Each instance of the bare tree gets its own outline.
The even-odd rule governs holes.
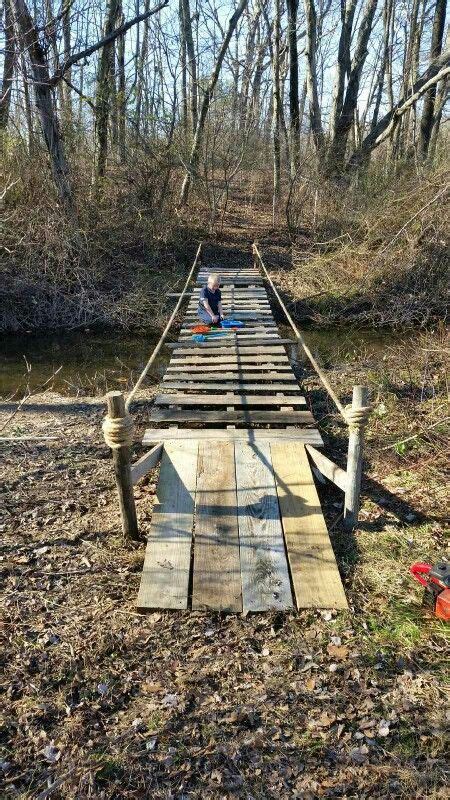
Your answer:
[[[423,161],[427,158],[433,126],[436,120],[436,110],[440,114],[442,111],[442,107],[439,112],[435,107],[436,95],[436,84],[433,84],[425,94],[420,127],[419,152]],[[431,63],[438,58],[442,51],[442,47],[447,5],[447,0],[436,0],[435,10],[432,33],[430,56]]]
[[[210,104],[219,75],[224,58],[234,31],[239,20],[247,4],[248,0],[240,0],[238,7],[231,17],[229,22],[227,31],[218,54],[215,66],[205,90],[201,106],[196,129],[184,180],[182,186],[180,197],[181,206],[187,204],[192,178],[197,171],[204,128]]]
[[[5,130],[8,124],[10,111],[15,57],[15,42],[13,21],[10,0],[5,0],[4,9],[5,50],[4,55],[3,71],[0,100],[0,130]]]

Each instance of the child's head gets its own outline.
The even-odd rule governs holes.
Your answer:
[[[211,273],[208,277],[208,287],[210,290],[214,290],[218,289],[220,284],[220,280],[218,275],[214,273]]]

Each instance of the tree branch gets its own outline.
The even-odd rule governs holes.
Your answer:
[[[163,0],[159,4],[149,11],[136,16],[122,25],[115,29],[109,34],[94,44],[70,56],[56,71],[50,80],[50,84],[54,86],[61,80],[65,72],[69,70],[73,65],[84,58],[88,57],[101,48],[110,43],[120,36],[126,33],[130,28],[157,13],[169,4],[169,0]]]

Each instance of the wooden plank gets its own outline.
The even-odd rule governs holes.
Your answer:
[[[276,354],[278,353],[265,355],[259,354],[254,354],[244,355],[239,353],[235,354],[231,353],[230,355],[226,354],[220,354],[220,364],[222,369],[231,365],[245,368],[247,364],[255,368],[260,364],[267,366],[267,367],[280,364],[291,371],[291,366],[289,360],[286,355]],[[208,371],[209,363],[205,358],[209,357],[213,354],[197,354],[193,355],[188,355],[173,357],[171,361],[171,365],[179,365],[182,367],[186,365],[198,365]]]
[[[228,387],[229,382],[235,381],[258,382],[262,380],[273,382],[283,382],[288,385],[297,384],[294,374],[287,374],[283,372],[278,373],[265,371],[263,374],[256,372],[248,372],[242,369],[233,371],[228,370],[225,372],[218,370],[219,374],[209,372],[202,374],[202,367],[196,367],[191,371],[182,371],[178,369],[171,369],[166,372],[163,377],[163,383],[178,379],[183,381],[190,380],[197,380],[201,377],[203,383],[213,382],[219,380]]]
[[[192,609],[212,609],[218,611],[242,612],[242,606],[239,548],[239,536],[237,518],[236,483],[234,457],[234,446],[232,442],[219,442],[214,445],[203,440],[199,447],[197,484]]]
[[[207,339],[207,341],[199,343],[191,338],[174,343],[166,342],[166,346],[170,349],[178,350],[191,349],[196,349],[200,351],[207,348],[214,349],[227,347],[234,348],[238,347],[243,348],[246,346],[255,346],[291,344],[293,340],[280,338],[278,333],[268,334],[261,336],[258,332],[253,335],[247,335],[244,337],[238,337],[233,334],[228,337],[223,337],[215,339]]]
[[[257,424],[266,424],[281,425],[288,424],[311,425],[315,423],[314,418],[309,411],[298,411],[248,410],[229,411],[213,410],[209,411],[192,409],[178,409],[152,408],[149,417],[152,421],[165,422],[199,422],[219,425],[229,423],[240,423],[244,425]]]
[[[270,446],[268,442],[261,442],[251,445],[244,442],[235,442],[237,496],[241,565],[242,595],[243,613],[275,609],[285,610],[293,607],[293,602],[281,523],[279,515],[277,495],[270,457]]]
[[[276,406],[283,404],[283,398],[271,396],[259,396],[233,395],[222,394],[222,396],[206,394],[191,395],[180,393],[172,394],[158,394],[154,399],[154,404],[158,406],[177,405],[199,406],[208,405],[228,405],[248,407],[269,405]],[[289,405],[305,405],[306,403],[304,396],[294,396],[289,398]]]
[[[227,339],[216,339],[210,343],[209,341],[198,343],[191,339],[183,341],[178,341],[177,344],[172,346],[168,345],[174,351],[174,355],[183,355],[185,350],[193,350],[203,356],[205,356],[205,350],[211,353],[227,355],[237,354],[241,353],[246,356],[254,354],[263,355],[269,355],[273,353],[276,355],[286,354],[286,350],[281,342],[285,340],[279,339],[272,339],[273,344],[270,344],[266,339],[256,340],[253,346],[248,342],[240,342],[236,343]]]
[[[267,381],[263,383],[249,383],[241,381],[229,382],[224,385],[224,382],[217,383],[193,382],[191,377],[183,381],[179,380],[165,380],[163,384],[164,389],[168,388],[186,391],[186,390],[193,391],[220,391],[225,389],[228,391],[243,391],[266,392],[271,390],[271,385]],[[291,393],[300,392],[300,388],[294,383],[288,383],[284,384],[277,384],[273,386],[273,391],[281,390],[287,393]]]
[[[272,461],[275,477],[290,567],[298,608],[347,608],[347,602],[331,544],[305,449],[302,444],[295,442],[271,443]]]
[[[138,461],[131,465],[131,476],[132,484],[135,485],[139,480],[150,472],[159,462],[162,456],[163,446],[162,444],[157,444],[150,452],[143,455]]]
[[[306,448],[309,456],[321,474],[340,488],[344,492],[346,492],[348,481],[347,472],[337,465],[321,452],[312,447],[308,446]]]
[[[241,376],[245,376],[246,380],[252,378],[260,381],[262,373],[272,380],[286,380],[288,376],[295,380],[295,376],[289,363],[281,364],[277,365],[277,373],[270,372],[266,372],[266,364],[247,364],[235,366],[231,365],[226,366],[226,373],[222,364],[199,363],[189,364],[184,368],[182,361],[179,365],[170,361],[166,374],[172,376],[179,374],[195,374],[200,373],[204,374],[206,380],[217,380],[217,372],[225,379],[236,379],[236,375]],[[254,372],[247,372],[251,370]]]
[[[196,484],[198,449],[198,441],[169,441],[165,440],[157,493],[157,504],[154,508],[137,602],[137,607],[141,609],[159,608],[176,609],[186,609],[188,604],[188,594],[194,509],[194,500]],[[177,431],[167,431],[173,434]]]
[[[311,444],[319,447],[324,445],[318,430],[313,428],[290,428],[281,429],[247,429],[243,428],[229,429],[198,429],[149,428],[144,432],[143,445],[150,445],[156,442],[164,442],[168,440],[181,441],[188,440],[231,441],[246,441],[252,443],[270,440],[295,441]]]

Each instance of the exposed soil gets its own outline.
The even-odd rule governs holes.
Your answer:
[[[342,529],[342,494],[330,485],[317,484],[350,604],[348,614],[329,611],[241,616],[204,613],[154,613],[141,617],[134,608],[146,544],[122,541],[110,454],[101,436],[102,400],[81,401],[48,394],[30,399],[2,435],[28,437],[26,441],[3,442],[5,623],[2,743],[3,796],[22,798],[141,798],[197,800],[340,797],[353,798],[442,798],[445,789],[443,665],[446,627],[421,607],[422,590],[408,577],[408,565],[417,560],[436,560],[443,555],[445,500],[443,473],[445,464],[444,427],[445,382],[440,338],[418,342],[417,354],[391,353],[387,362],[359,359],[334,365],[328,376],[347,403],[353,383],[369,382],[376,410],[369,425],[361,524],[352,537]],[[298,368],[331,457],[344,463],[347,434],[313,376]],[[140,529],[144,538],[149,529],[157,475],[152,472],[135,490]],[[145,403],[136,412],[136,441],[146,425]],[[213,263],[231,252],[217,249],[210,254]],[[0,426],[12,410],[3,406]],[[225,247],[233,246],[233,230]]]

